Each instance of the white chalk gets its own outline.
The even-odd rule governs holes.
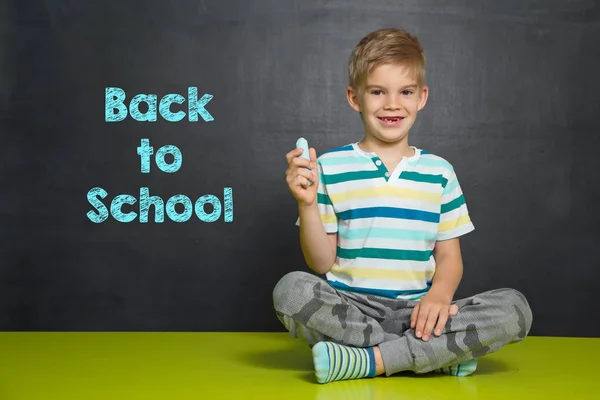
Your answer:
[[[308,144],[307,140],[302,137],[297,140],[296,145],[297,148],[302,148],[303,152],[300,156],[310,161],[310,156]],[[312,183],[309,179],[309,183],[308,181],[309,186],[313,184]],[[309,171],[311,171],[311,169],[309,168],[305,168]]]

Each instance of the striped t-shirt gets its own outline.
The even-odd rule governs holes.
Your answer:
[[[318,189],[318,208],[326,233],[338,233],[338,245],[335,265],[326,275],[328,281],[335,289],[402,299],[418,299],[429,291],[436,266],[432,251],[436,242],[457,237],[474,230],[462,192],[452,165],[442,158],[414,147],[415,155],[403,158],[394,171],[388,171],[383,163],[376,154],[363,151],[356,142],[322,154],[318,159],[319,184]]]

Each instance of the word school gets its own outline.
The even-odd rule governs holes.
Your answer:
[[[233,195],[232,188],[226,187],[223,191],[223,204],[217,196],[211,194],[207,194],[199,197],[194,204],[188,196],[181,194],[174,195],[167,200],[166,204],[160,196],[151,196],[148,187],[141,187],[139,192],[139,205],[137,209],[139,214],[132,210],[138,199],[130,194],[119,194],[110,203],[110,214],[117,222],[128,223],[138,219],[140,223],[148,223],[151,206],[154,206],[154,223],[163,223],[165,219],[165,210],[168,217],[171,221],[179,223],[187,222],[195,214],[200,221],[209,223],[217,221],[223,215],[224,222],[233,222]],[[108,192],[99,186],[89,190],[87,197],[89,203],[95,208],[96,212],[90,210],[87,214],[88,219],[95,223],[104,223],[109,217],[109,209],[101,199],[108,197]],[[212,208],[211,212],[206,212],[205,206]],[[175,208],[179,204],[183,210],[179,211]],[[131,207],[127,211],[123,210],[127,204]]]

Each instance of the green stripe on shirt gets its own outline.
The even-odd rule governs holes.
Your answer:
[[[344,173],[324,175],[324,182],[329,185],[343,182],[358,180],[364,180],[378,178],[382,178],[381,172],[377,170],[371,171],[356,171]]]
[[[427,261],[430,259],[431,251],[408,250],[390,249],[371,248],[351,249],[340,248],[338,250],[338,257],[347,259],[364,258],[384,259],[395,260]]]
[[[464,204],[465,204],[464,194],[455,199],[441,206],[441,214],[446,213],[458,208]]]
[[[417,182],[429,183],[446,185],[447,179],[441,175],[422,174],[417,172],[411,171],[403,171],[400,176],[400,178]]]
[[[331,201],[329,196],[321,193],[317,193],[317,200],[319,204],[330,205],[332,205]]]

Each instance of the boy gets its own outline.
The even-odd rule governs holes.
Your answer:
[[[301,148],[287,153],[286,181],[298,204],[301,248],[308,266],[317,274],[326,274],[327,281],[307,272],[292,272],[283,277],[273,290],[274,306],[278,317],[293,336],[302,338],[311,346],[317,380],[321,383],[409,371],[420,373],[439,371],[460,377],[475,372],[478,357],[497,351],[505,345],[523,340],[530,331],[532,316],[527,300],[521,293],[511,289],[498,289],[453,302],[453,297],[463,273],[459,237],[474,230],[454,169],[446,160],[408,144],[409,131],[427,100],[428,88],[425,84],[425,58],[419,40],[403,30],[383,29],[365,36],[353,50],[349,63],[348,103],[361,115],[364,127],[364,139],[322,154],[318,159],[314,148],[310,148],[310,161],[300,158]]]

